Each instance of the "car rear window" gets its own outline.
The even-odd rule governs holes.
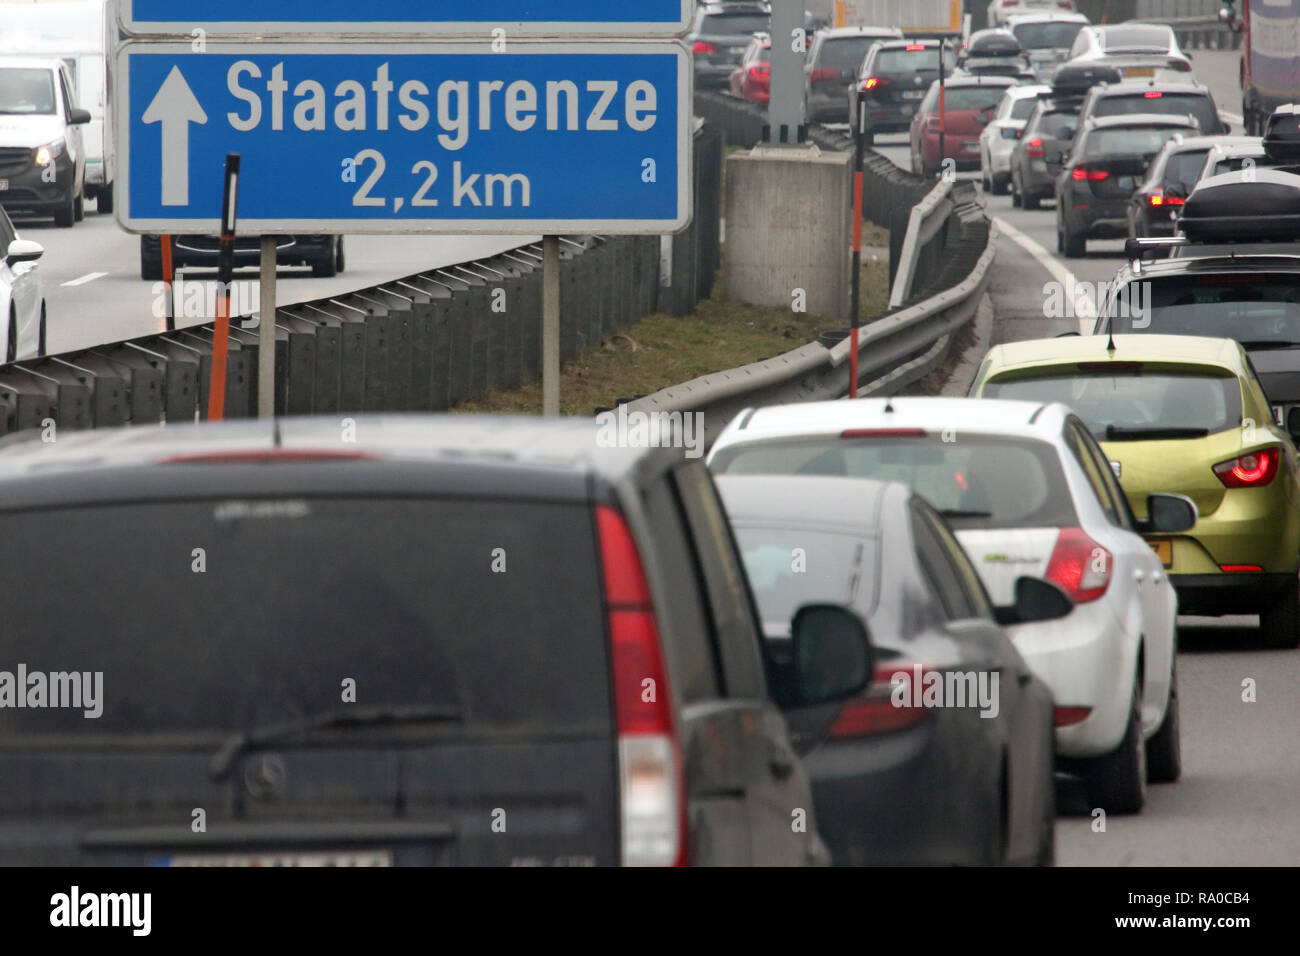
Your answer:
[[[1229,273],[1202,275],[1177,275],[1150,277],[1119,289],[1108,307],[1113,331],[1225,336],[1255,345],[1300,343],[1300,274],[1267,274]]]
[[[56,100],[53,73],[49,68],[0,68],[0,115],[13,115],[54,114],[56,110]]]
[[[1010,27],[1023,49],[1067,49],[1071,47],[1083,24],[1075,22],[1054,21],[1056,22],[1039,22],[1021,23]]]
[[[1035,97],[1024,97],[1014,101],[1012,105],[1009,118],[1015,120],[1026,120],[1032,112],[1037,103]]]
[[[945,111],[981,111],[995,108],[1004,94],[1007,87],[993,84],[985,86],[947,86],[944,92]],[[931,89],[926,99],[926,110],[938,111],[938,88],[936,84]]]
[[[736,35],[770,31],[770,19],[767,15],[736,12],[706,13],[701,22],[699,32],[708,35]]]
[[[1163,184],[1168,185],[1179,185],[1189,189],[1197,182],[1208,152],[1208,148],[1198,148],[1179,151],[1168,157],[1163,174]]]
[[[869,548],[870,540],[858,536],[812,529],[775,527],[767,522],[751,522],[733,517],[732,522],[752,589],[768,636],[785,636],[795,612],[805,604],[828,603],[865,608],[873,606],[876,573],[874,548]]]
[[[917,72],[931,73],[937,76],[939,64],[938,47],[926,47],[915,50],[908,50],[904,48],[892,48],[879,51],[872,66],[873,72],[880,74],[909,74]],[[945,71],[950,72],[956,68],[955,54],[949,49],[945,49],[944,55]]]
[[[302,499],[148,503],[0,514],[0,539],[23,560],[9,564],[0,598],[0,670],[103,672],[102,717],[86,721],[79,710],[0,708],[0,737],[37,734],[143,735],[228,732],[294,721],[343,707],[349,681],[359,707],[446,707],[463,716],[451,731],[538,735],[607,729],[610,709],[602,590],[589,510],[576,504],[438,499],[306,498]]]
[[[1055,138],[1062,138],[1062,133],[1068,129],[1074,127],[1077,121],[1077,113],[1066,111],[1056,111],[1041,114],[1034,129],[1035,134]]]
[[[980,397],[1065,403],[1075,411],[1099,441],[1174,439],[1214,433],[1240,426],[1242,410],[1240,385],[1236,377],[1222,370],[1188,371],[1089,371],[1072,369],[1067,372],[1018,378],[999,378],[984,384]]]
[[[879,38],[865,37],[846,37],[826,40],[821,46],[816,64],[817,68],[832,69],[844,71],[857,70],[874,44],[881,42]]]
[[[942,441],[942,436],[796,439],[747,444],[721,449],[710,465],[718,472],[732,474],[786,474],[858,477],[906,483],[957,526],[1006,527],[1064,526],[1074,521],[1074,510],[1054,447],[1042,441],[1002,437],[956,434],[953,441]]]
[[[1176,134],[1190,131],[1176,127],[1123,127],[1107,129],[1095,129],[1088,132],[1084,146],[1084,155],[1089,157],[1110,156],[1151,156],[1159,152],[1163,145]]]
[[[1204,132],[1213,133],[1219,128],[1218,116],[1212,99],[1207,95],[1187,93],[1165,93],[1158,91],[1152,91],[1161,95],[1150,97],[1142,93],[1108,96],[1098,98],[1094,105],[1092,115],[1099,117],[1139,114],[1153,114],[1179,116],[1192,115]]]
[[[1110,26],[1100,32],[1100,40],[1103,49],[1110,52],[1122,50],[1146,50],[1151,49],[1168,50],[1171,45],[1171,30],[1167,27],[1137,25]]]

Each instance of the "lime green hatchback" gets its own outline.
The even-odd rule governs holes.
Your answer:
[[[1245,351],[1233,340],[1190,336],[1137,334],[1131,335],[1068,337],[1003,344],[989,350],[970,393],[978,397],[1064,402],[1073,409],[1096,435],[1122,484],[1132,513],[1145,518],[1146,496],[1157,491],[1182,493],[1195,503],[1200,517],[1193,528],[1181,535],[1147,535],[1179,595],[1180,614],[1258,614],[1264,642],[1273,647],[1295,647],[1300,638],[1300,464],[1292,437],[1273,421],[1271,407]]]

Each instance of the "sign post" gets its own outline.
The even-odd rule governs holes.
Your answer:
[[[548,417],[560,415],[560,315],[559,236],[548,235],[543,238],[543,324],[542,349],[543,414]]]
[[[216,320],[214,326],[214,339],[209,387],[208,418],[211,422],[224,419],[225,389],[229,333],[230,284],[232,280],[239,180],[240,158],[239,154],[230,154],[226,156],[218,266],[219,288],[216,298]]]
[[[275,401],[274,358],[275,348],[277,260],[277,237],[263,235],[261,239],[260,262],[259,320],[258,416],[265,418],[274,416]]]

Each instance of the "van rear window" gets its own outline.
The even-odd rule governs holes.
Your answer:
[[[549,731],[609,728],[608,665],[599,568],[589,511],[580,504],[434,499],[306,498],[148,503],[0,514],[0,541],[22,561],[8,562],[0,602],[0,693],[5,673],[102,672],[102,716],[87,720],[80,709],[0,707],[0,740],[22,735],[140,735],[230,732],[293,721],[346,706],[349,686],[359,707],[445,707],[463,718],[437,732],[545,734]]]

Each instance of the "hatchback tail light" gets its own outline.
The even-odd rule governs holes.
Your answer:
[[[1213,471],[1226,488],[1262,487],[1268,485],[1277,473],[1280,458],[1278,449],[1274,447],[1259,450],[1213,466]]]
[[[1081,164],[1072,169],[1071,178],[1076,181],[1082,181],[1086,180],[1092,182],[1105,180],[1109,177],[1110,173],[1106,170],[1091,168],[1085,165]]]
[[[1108,588],[1113,560],[1111,553],[1092,539],[1080,528],[1061,528],[1044,577],[1062,588],[1076,605],[1099,599]]]
[[[1043,140],[1037,137],[1026,142],[1026,155],[1030,158],[1035,158],[1042,159],[1045,155],[1043,147]]]
[[[680,749],[660,638],[645,574],[632,533],[620,513],[602,504],[595,509],[609,619],[620,778],[622,861],[624,865],[651,866],[684,865],[687,858],[686,806]]]
[[[877,666],[868,687],[859,695],[848,699],[828,734],[829,739],[844,739],[870,736],[904,729],[915,725],[925,718],[926,712],[924,707],[911,706],[913,698],[910,686],[904,707],[894,703],[894,674],[905,675],[909,683],[916,682],[918,674],[922,680],[929,670],[913,662],[895,657]]]
[[[693,44],[693,53],[698,54],[715,54],[718,52],[715,45],[706,41],[698,40]]]
[[[749,69],[749,74],[750,78],[761,83],[765,83],[769,81],[770,75],[770,64],[757,64]]]
[[[866,90],[873,90],[888,85],[889,81],[883,78],[873,76],[866,79],[863,88]]]

